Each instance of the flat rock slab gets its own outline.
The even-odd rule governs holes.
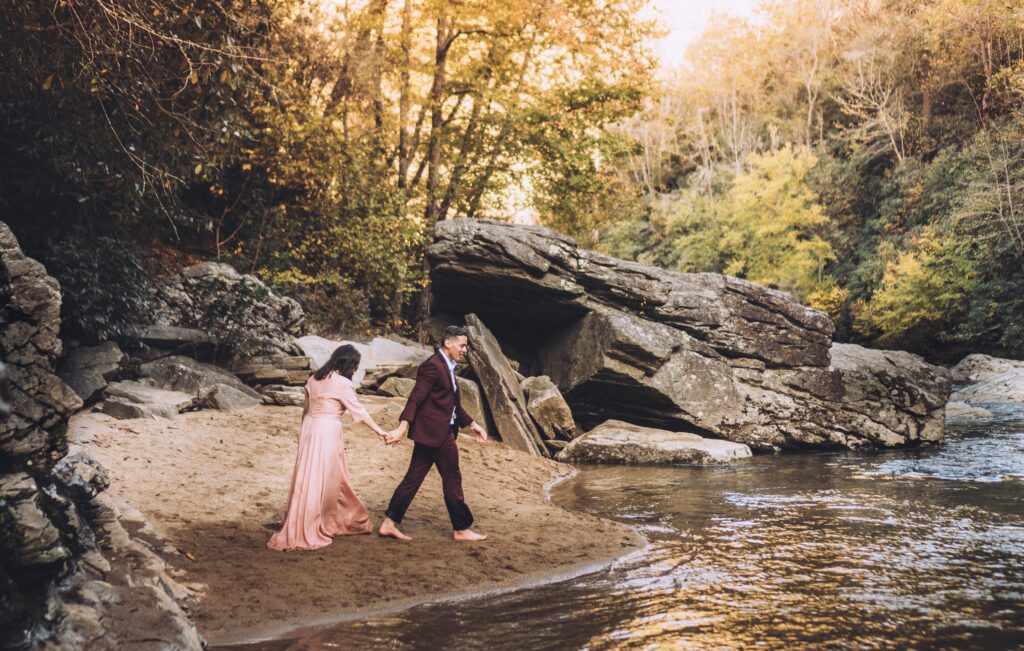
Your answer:
[[[185,393],[204,401],[210,393],[220,385],[227,385],[259,401],[260,397],[257,392],[243,383],[237,376],[226,370],[211,364],[203,363],[182,355],[176,355],[141,364],[140,372],[147,382],[158,388]]]
[[[244,359],[237,362],[231,366],[231,371],[244,382],[251,385],[276,384],[303,386],[313,371],[313,362],[309,356],[257,356]]]
[[[963,419],[963,420],[994,417],[993,412],[982,407],[974,406],[962,401],[952,401],[946,404],[946,419]]]
[[[728,463],[753,456],[751,450],[747,445],[716,439],[706,439],[696,434],[684,432],[675,432],[639,426],[616,420],[609,420],[568,444],[557,456],[558,460],[569,462],[644,465],[696,464],[713,464]]]
[[[283,406],[303,406],[305,401],[305,392],[303,387],[283,385],[267,385],[259,389],[264,404]]]
[[[1024,369],[1012,369],[988,377],[983,380],[969,385],[953,393],[949,398],[954,401],[981,402],[999,402],[1024,403]]]
[[[106,396],[101,411],[116,418],[122,419],[141,418],[174,418],[180,413],[194,407],[197,401],[194,396],[183,392],[162,389],[133,381],[123,381],[110,383],[105,390]]]

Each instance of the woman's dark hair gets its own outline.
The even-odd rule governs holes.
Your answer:
[[[351,379],[359,365],[361,359],[361,355],[357,349],[351,344],[344,344],[335,349],[328,361],[319,368],[312,376],[317,380],[324,380],[330,373],[335,371],[347,378]]]

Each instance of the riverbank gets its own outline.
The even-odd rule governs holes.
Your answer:
[[[112,491],[137,510],[167,544],[163,554],[182,582],[197,586],[198,603],[191,616],[210,644],[227,644],[281,635],[291,630],[341,619],[357,613],[387,610],[443,597],[503,589],[562,576],[637,550],[644,545],[643,537],[625,525],[556,507],[547,500],[542,487],[571,470],[568,466],[520,453],[492,441],[479,446],[465,437],[460,442],[464,489],[476,519],[475,528],[491,536],[484,544],[454,544],[436,472],[429,475],[402,526],[416,540],[406,544],[370,536],[339,538],[326,548],[315,552],[276,553],[265,548],[286,496],[293,466],[300,407],[260,407],[240,412],[198,411],[170,420],[115,420],[98,413],[80,413],[71,420],[71,438],[84,443],[109,471]],[[346,447],[353,484],[376,524],[409,462],[410,443],[388,450],[363,425],[354,425],[345,417]],[[363,401],[383,427],[393,427],[403,400],[366,396]]]

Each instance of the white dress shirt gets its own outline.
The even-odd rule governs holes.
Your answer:
[[[458,386],[454,374],[454,370],[456,367],[457,363],[449,358],[441,349],[438,350],[445,361],[448,367],[452,385],[455,392],[458,392]],[[450,425],[456,424],[456,410],[453,405],[452,417],[451,415]]]

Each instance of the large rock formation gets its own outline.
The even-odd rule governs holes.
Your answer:
[[[0,407],[0,646],[11,648],[83,649],[104,648],[200,649],[203,642],[181,607],[187,592],[167,575],[158,557],[132,540],[109,506],[104,472],[83,450],[69,448],[66,436],[68,414],[83,405],[77,394],[54,374],[54,365],[61,352],[59,332],[60,287],[38,262],[25,256],[7,225],[0,222],[0,346],[3,356],[3,397]]]
[[[539,351],[528,363],[534,373],[550,375],[584,427],[591,427],[611,417],[672,430],[690,430],[750,445],[754,449],[894,447],[941,440],[949,381],[944,370],[908,353],[876,350],[831,342],[832,326],[826,314],[799,304],[788,294],[731,277],[707,273],[684,274],[636,264],[578,248],[572,239],[543,228],[480,220],[455,219],[438,223],[435,242],[428,248],[436,311],[456,313],[476,312],[498,337],[520,350]]]
[[[294,337],[300,336],[305,314],[295,299],[278,295],[255,276],[240,273],[228,264],[207,261],[186,268],[163,282],[155,291],[154,325],[140,327],[139,338],[159,344],[162,336],[175,349],[191,344],[202,345],[211,340],[223,348],[228,348],[238,357],[261,354],[270,355],[288,355],[294,352]]]

